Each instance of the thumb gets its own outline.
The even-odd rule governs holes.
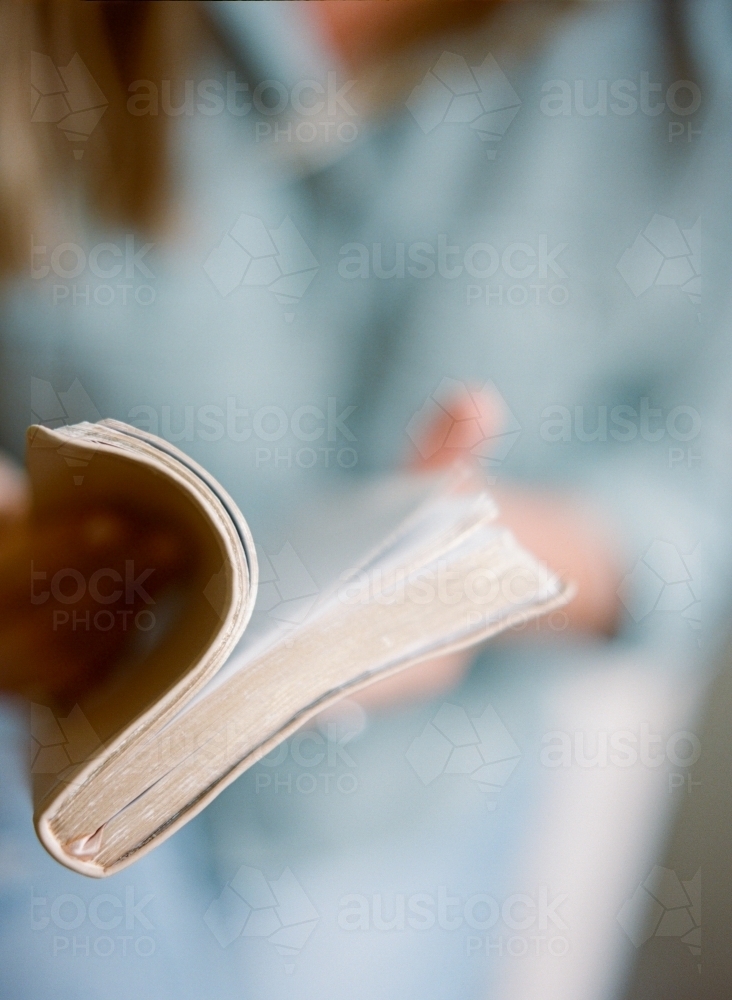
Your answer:
[[[415,419],[417,425],[412,436],[417,452],[410,462],[410,467],[416,471],[427,471],[446,467],[459,460],[478,465],[478,456],[485,457],[490,448],[490,440],[501,432],[504,421],[504,406],[499,396],[491,390],[465,386],[461,391],[440,400],[430,398]]]
[[[18,518],[26,509],[28,504],[28,487],[23,471],[0,452],[0,522],[14,520]]]

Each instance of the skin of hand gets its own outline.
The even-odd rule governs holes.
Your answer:
[[[34,518],[16,489],[11,490],[5,476],[5,489],[0,492],[0,691],[16,693],[45,703],[73,704],[82,692],[98,683],[121,656],[135,633],[136,619],[148,628],[151,617],[136,618],[142,610],[155,614],[155,598],[173,580],[185,577],[190,561],[179,538],[171,529],[144,522],[110,509],[88,509],[44,520]]]
[[[511,530],[519,542],[564,579],[571,580],[577,585],[577,594],[564,610],[563,625],[571,630],[602,638],[610,637],[616,628],[619,610],[617,592],[621,575],[613,554],[618,549],[611,534],[598,515],[578,504],[574,498],[511,486],[491,489],[500,509],[499,522]],[[469,461],[471,448],[499,433],[503,422],[501,401],[478,388],[448,402],[432,425],[426,427],[411,466],[416,471],[428,471],[446,467],[458,460]],[[470,663],[471,653],[464,653],[428,661],[371,686],[360,694],[357,700],[366,709],[379,709],[399,703],[412,702],[433,697],[457,684]],[[549,632],[547,624],[543,623],[539,631]]]
[[[311,19],[316,31],[337,54],[350,71],[358,73],[418,41],[462,28],[467,29],[482,20],[496,4],[497,0],[452,0],[448,3],[443,0],[400,0],[396,2],[381,0],[320,0],[316,3],[301,4],[305,15]]]

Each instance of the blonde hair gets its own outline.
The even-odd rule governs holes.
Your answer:
[[[28,236],[44,219],[57,218],[69,207],[83,208],[102,223],[129,225],[157,232],[167,220],[171,198],[167,151],[168,127],[167,117],[128,113],[129,84],[138,79],[180,79],[194,54],[194,49],[211,35],[197,3],[155,0],[0,0],[0,270],[21,270],[28,262]],[[420,23],[390,39],[397,51],[409,37],[477,26],[491,4],[458,0],[427,4]],[[688,56],[678,8],[682,0],[664,0],[659,9],[659,21],[672,62],[688,69]],[[543,38],[556,16],[575,6],[574,0],[553,0],[525,23],[524,48],[531,48],[539,35]],[[78,103],[62,77],[82,73],[97,97],[85,126],[72,117]],[[398,52],[392,55],[392,76],[398,83],[404,63]]]
[[[80,0],[0,0],[0,170],[0,268],[20,269],[27,263],[27,237],[39,220],[69,201],[90,211],[107,223],[129,223],[141,228],[155,228],[166,200],[167,170],[165,119],[129,115],[126,109],[128,84],[136,77],[175,76],[187,59],[198,16],[197,4],[171,2],[84,2]],[[73,116],[85,102],[64,83],[73,77],[84,86],[95,109]]]

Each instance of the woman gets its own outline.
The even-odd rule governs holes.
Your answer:
[[[679,5],[676,21],[665,21],[656,5],[518,6],[476,13],[477,5],[399,4],[312,5],[69,4],[7,9],[14,44],[5,63],[20,101],[20,67],[31,50],[32,121],[10,101],[3,209],[9,232],[33,234],[31,263],[10,240],[2,320],[2,441],[17,455],[26,424],[116,416],[174,439],[215,474],[239,501],[266,556],[286,544],[280,527],[302,484],[332,470],[443,462],[466,450],[486,468],[518,537],[580,584],[578,601],[548,635],[520,636],[484,655],[454,692],[465,663],[431,665],[371,694],[369,725],[356,705],[323,727],[324,771],[294,746],[244,777],[183,834],[109,885],[121,902],[131,890],[132,941],[100,945],[99,892],[45,859],[31,838],[19,771],[10,770],[5,821],[15,852],[3,915],[17,956],[4,964],[15,996],[57,992],[107,994],[112,963],[120,992],[280,995],[292,965],[301,995],[315,995],[342,978],[351,995],[479,993],[489,978],[498,990],[562,990],[577,969],[570,955],[594,948],[591,988],[605,990],[624,946],[614,915],[653,851],[650,819],[628,807],[626,829],[647,831],[644,841],[605,858],[591,827],[575,842],[541,804],[557,798],[541,756],[542,737],[571,723],[593,729],[591,706],[560,724],[558,705],[580,685],[594,705],[625,690],[638,723],[650,709],[633,684],[649,677],[661,729],[672,716],[664,675],[693,673],[710,655],[698,649],[696,546],[712,538],[710,626],[726,600],[723,447],[714,437],[728,352],[723,301],[713,293],[699,321],[697,217],[708,199],[713,268],[727,205],[717,173],[728,137],[717,112],[724,96],[724,21],[716,4]],[[7,608],[26,592],[28,555],[51,572],[73,555],[88,570],[141,549],[165,579],[185,558],[159,527],[121,523],[102,510],[88,524],[58,523],[43,533],[11,511],[5,540]],[[47,705],[49,691],[68,708],[110,656],[106,637],[45,633],[28,607],[3,617],[3,685]],[[319,917],[301,953],[281,955],[264,933],[222,949],[203,915],[244,865],[273,882],[289,867]],[[414,755],[443,702],[456,705],[470,726],[490,707],[515,772],[486,796],[468,776],[426,772]],[[539,886],[554,878],[553,954],[540,949],[517,970],[506,949],[517,928],[467,907],[476,894],[500,902],[519,893],[538,906]],[[620,896],[558,871],[549,828],[616,874]],[[31,880],[36,900],[30,931],[21,916]],[[11,746],[21,724],[9,708],[6,726]],[[411,919],[420,904],[435,918]]]

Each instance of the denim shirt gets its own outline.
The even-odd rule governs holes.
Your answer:
[[[267,556],[287,543],[281,526],[297,505],[298,490],[329,475],[397,468],[420,451],[419,428],[462,388],[489,385],[503,400],[504,426],[473,447],[490,480],[566,489],[598,505],[615,526],[622,546],[624,623],[619,638],[607,647],[489,651],[467,684],[515,706],[529,735],[556,662],[576,656],[611,661],[619,650],[684,671],[707,663],[722,638],[720,622],[729,598],[729,317],[728,286],[731,20],[725,5],[712,0],[682,6],[683,27],[694,74],[680,78],[664,47],[661,4],[602,4],[554,12],[541,45],[524,41],[536,7],[509,4],[487,31],[441,41],[398,102],[369,119],[352,107],[347,72],[321,50],[287,4],[208,4],[223,45],[196,66],[192,110],[173,116],[160,80],[158,113],[170,115],[177,214],[174,233],[104,232],[81,217],[67,230],[36,234],[29,273],[5,286],[0,301],[0,445],[20,457],[25,425],[114,417],[162,434],[206,466],[236,498]],[[453,835],[443,816],[473,816],[472,806],[404,791],[409,775],[388,756],[415,722],[410,709],[378,720],[363,739],[361,780],[369,785],[369,841],[357,810],[329,835],[334,814],[324,795],[261,804],[250,776],[233,786],[205,815],[222,871],[248,837],[252,855],[263,858],[269,841],[309,854],[325,879],[323,858],[384,837],[383,865],[407,854],[388,849],[419,821],[436,831],[431,850]],[[506,802],[485,840],[509,860],[515,831],[527,823],[532,782]],[[414,991],[454,987],[456,971],[447,960]],[[466,833],[454,856],[484,858]],[[527,708],[528,675],[537,682]],[[461,967],[465,990],[475,975]]]

